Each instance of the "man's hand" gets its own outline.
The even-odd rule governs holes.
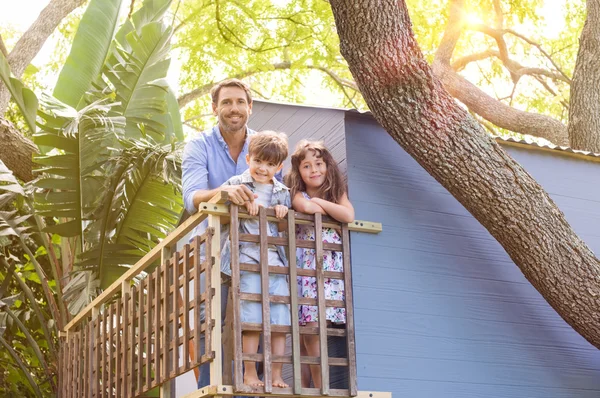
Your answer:
[[[275,213],[277,218],[280,219],[284,218],[287,214],[289,209],[288,208],[287,206],[281,205],[277,205],[275,206],[274,207]]]
[[[259,210],[259,205],[257,202],[253,201],[247,201],[243,204],[250,215],[255,216],[258,214]]]
[[[239,205],[245,205],[245,203],[254,201],[255,197],[257,197],[247,186],[243,185],[227,185],[220,188],[224,191],[228,193],[231,203]]]

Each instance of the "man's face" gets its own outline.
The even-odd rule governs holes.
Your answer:
[[[246,160],[249,167],[249,171],[251,175],[255,182],[259,183],[266,184],[272,183],[274,177],[277,172],[283,167],[282,163],[278,164],[260,159],[255,156],[251,156],[246,154]]]
[[[212,104],[214,115],[218,117],[218,123],[222,133],[234,133],[244,129],[252,109],[252,104],[248,102],[245,91],[241,88],[235,87],[224,87],[220,90],[217,104]]]

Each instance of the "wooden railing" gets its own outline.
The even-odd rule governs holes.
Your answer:
[[[200,204],[200,211],[180,226],[72,320],[66,327],[62,335],[59,373],[61,397],[136,397],[158,387],[162,396],[174,396],[172,379],[193,369],[198,377],[198,365],[210,362],[210,385],[187,396],[232,395],[242,392],[247,395],[356,396],[357,392],[349,234],[351,230],[376,233],[382,229],[380,224],[360,221],[350,224],[341,224],[320,215],[309,216],[289,211],[286,237],[267,237],[267,221],[275,220],[272,210],[260,209],[259,217],[260,235],[238,234],[239,219],[250,217],[245,211],[224,204],[228,197],[222,193],[209,202]],[[229,307],[224,336],[221,327],[213,327],[221,324],[220,234],[222,222],[230,222],[232,247],[232,271]],[[291,326],[242,323],[240,317],[240,299],[262,302],[263,319],[269,319],[269,302],[289,304],[291,313]],[[318,291],[322,291],[325,278],[343,279],[347,291],[344,300],[326,300],[321,294],[315,299],[298,297],[295,280],[299,276],[316,277]],[[333,244],[295,239],[297,224],[309,224],[315,228],[316,237],[324,227],[336,228],[341,232],[342,244]],[[242,365],[243,360],[263,362],[265,387],[251,387],[243,384]],[[273,362],[290,364],[292,372],[291,388],[271,387],[271,367]],[[301,382],[301,364],[320,364],[322,370],[321,389],[303,388]],[[240,293],[239,276],[241,271],[260,272],[264,294]],[[273,330],[291,335],[291,355],[271,356],[270,337]],[[242,331],[261,331],[263,336],[263,353],[242,354]],[[260,246],[261,264],[239,264],[239,241],[254,242]],[[290,296],[273,296],[268,294],[268,274],[284,274],[289,276]],[[298,326],[298,305],[314,305],[318,307],[319,319],[318,327]],[[288,253],[289,267],[272,267],[266,262],[268,245],[284,246]],[[344,272],[335,272],[322,270],[323,249],[342,252]],[[297,268],[295,252],[297,248],[315,249],[317,261],[316,271]],[[320,357],[301,356],[299,339],[306,334],[319,335]],[[325,317],[326,307],[342,307],[346,309],[346,329],[328,327]],[[183,237],[207,217],[209,226],[205,232],[178,251],[170,249]],[[344,359],[328,355],[327,336],[345,337],[347,354]],[[329,388],[329,366],[344,367],[348,382],[345,388]],[[225,365],[234,362],[233,375]],[[152,264],[160,258],[160,264],[151,270]],[[203,306],[205,320],[198,316]]]

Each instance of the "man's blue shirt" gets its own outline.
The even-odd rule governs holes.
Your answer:
[[[223,138],[217,125],[210,130],[205,131],[186,144],[184,151],[182,163],[182,180],[184,204],[188,212],[192,214],[198,210],[193,204],[194,193],[198,190],[210,190],[220,186],[233,176],[242,174],[248,167],[246,160],[246,156],[248,152],[248,141],[246,140],[237,161],[233,160],[229,152],[229,147]],[[247,128],[247,135],[255,134],[253,130]]]

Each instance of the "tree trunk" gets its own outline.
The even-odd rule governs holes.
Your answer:
[[[18,178],[23,181],[27,182],[33,179],[32,168],[33,162],[32,155],[37,152],[37,147],[31,141],[26,138],[8,121],[0,117],[0,159],[14,174]]]
[[[21,77],[25,69],[32,61],[38,53],[48,38],[54,31],[61,21],[76,8],[83,4],[86,0],[52,0],[41,12],[38,17],[18,41],[8,56],[8,61],[13,75],[17,78]],[[8,91],[1,82],[0,85],[0,116],[4,115],[10,96]]]
[[[600,347],[600,263],[581,239],[577,236],[550,197],[521,166],[506,154],[471,116],[457,104],[431,71],[414,38],[405,2],[401,0],[330,0],[341,42],[341,51],[369,107],[378,121],[398,143],[459,201],[496,238],[525,276],[559,314],[578,332],[596,347]]]
[[[580,37],[578,54],[571,86],[568,133],[572,148],[600,153],[600,0],[587,0],[586,4],[587,10],[587,17]]]

